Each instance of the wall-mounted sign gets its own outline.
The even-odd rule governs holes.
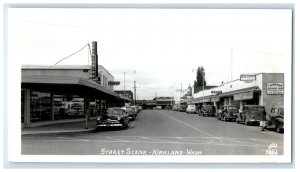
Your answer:
[[[222,91],[220,90],[214,90],[210,92],[212,93],[210,94],[214,94],[217,95],[222,93]]]
[[[256,75],[249,75],[244,74],[240,75],[240,80],[243,81],[252,81],[256,80]]]
[[[267,83],[267,94],[273,95],[276,94],[284,94],[284,87],[283,83]]]

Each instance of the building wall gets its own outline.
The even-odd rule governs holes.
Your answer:
[[[63,65],[59,66],[26,66],[22,67],[22,76],[63,76],[81,78],[89,78],[90,74],[90,66],[86,65]],[[103,66],[99,65],[98,67],[99,77],[101,77],[101,82],[100,84],[107,89],[112,91],[114,90],[114,86],[108,84],[109,81],[114,81],[114,78]]]
[[[65,76],[72,77],[83,78],[87,78],[89,77],[89,73],[86,69],[84,73],[84,69],[29,69],[25,68],[27,69],[22,69],[22,75],[27,76]]]
[[[99,65],[98,67],[99,75],[101,75],[101,85],[108,89],[112,91],[114,91],[114,87],[113,86],[108,84],[109,81],[114,81],[114,78],[103,66]]]
[[[267,114],[268,112],[269,114],[272,107],[273,106],[284,106],[284,95],[282,94],[275,95],[267,94],[267,83],[284,83],[284,74],[282,73],[264,73],[262,79],[263,80],[262,87],[262,93],[263,105],[265,106]]]

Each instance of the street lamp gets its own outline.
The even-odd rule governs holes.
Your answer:
[[[125,71],[124,74],[124,94],[123,92],[124,98],[124,106],[126,106],[125,93],[125,75],[127,72],[131,72],[134,71],[132,72],[136,73],[136,70],[128,70],[129,71]]]

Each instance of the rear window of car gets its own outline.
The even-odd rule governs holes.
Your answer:
[[[193,108],[195,108],[195,105],[188,105],[188,107]]]

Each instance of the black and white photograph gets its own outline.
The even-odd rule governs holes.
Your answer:
[[[289,8],[204,8],[200,6],[153,5],[135,6],[99,5],[94,7],[87,6],[55,7],[13,7],[7,9],[7,69],[10,81],[16,83],[9,86],[8,127],[10,134],[8,144],[11,159],[18,162],[157,162],[234,163],[291,163],[292,145],[292,102],[293,10]],[[9,147],[12,143],[20,143],[15,147]]]

